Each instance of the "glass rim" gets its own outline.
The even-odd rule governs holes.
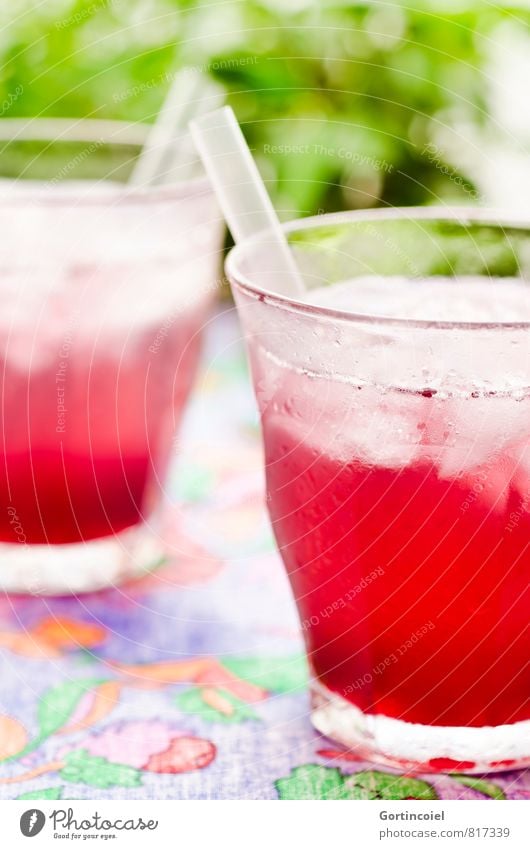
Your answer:
[[[519,330],[530,330],[530,321],[501,322],[416,319],[387,317],[373,313],[369,314],[359,313],[308,303],[295,297],[278,293],[254,283],[241,267],[250,250],[275,238],[272,230],[265,230],[239,243],[230,250],[225,261],[225,271],[232,285],[254,298],[286,311],[316,317],[338,320],[349,323],[414,328],[426,330]],[[374,221],[398,219],[407,219],[411,221],[436,220],[447,222],[454,221],[464,226],[477,222],[488,224],[500,228],[530,230],[530,218],[522,214],[493,208],[460,206],[448,207],[438,205],[427,207],[392,207],[367,210],[354,210],[316,215],[283,223],[281,227],[285,235],[306,230],[323,228],[329,225],[359,221]]]
[[[58,181],[13,179],[12,182],[20,184],[22,191],[11,195],[3,194],[0,181],[0,207],[22,206],[28,202],[38,206],[59,205],[98,205],[112,203],[135,203],[170,202],[197,196],[214,194],[206,174],[168,184],[161,184],[145,187],[110,181],[106,178],[97,179],[75,180],[79,188],[78,193],[64,187],[70,180]],[[141,148],[153,125],[142,121],[132,122],[109,119],[77,118],[38,118],[5,118],[0,121],[0,147],[2,151],[10,144],[40,141],[52,144],[75,143],[98,144],[102,146],[127,146]],[[84,193],[84,183],[91,184],[90,193]],[[101,191],[93,188],[101,182]],[[108,188],[109,183],[114,188],[111,194]]]

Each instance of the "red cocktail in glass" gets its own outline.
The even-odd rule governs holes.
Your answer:
[[[525,228],[475,215],[471,220],[417,210],[342,217],[290,226],[292,245],[308,286],[307,303],[296,303],[273,292],[273,269],[267,267],[266,235],[237,248],[227,264],[245,329],[262,418],[269,509],[274,531],[297,602],[312,673],[313,720],[318,729],[371,758],[409,769],[479,771],[525,764],[530,756],[530,662],[528,553],[530,541],[530,287],[525,250],[530,238]]]
[[[0,447],[0,553],[2,560],[1,584],[5,589],[53,592],[94,589],[144,570],[163,556],[163,543],[158,539],[156,518],[176,432],[194,377],[200,350],[200,334],[214,291],[222,229],[212,192],[204,179],[140,190],[116,182],[54,179],[6,182],[0,192],[0,219],[4,238],[0,247],[0,359],[2,386],[2,441]],[[92,152],[101,170],[127,178],[117,169],[133,162],[140,138],[122,125],[105,124],[104,131],[88,122],[82,130],[99,138]],[[88,151],[88,138],[78,139],[79,126],[74,125],[75,144]],[[61,147],[61,142],[43,144],[43,158]],[[88,154],[67,160],[96,168]],[[62,143],[69,134],[61,127]]]

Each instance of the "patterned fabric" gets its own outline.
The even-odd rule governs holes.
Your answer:
[[[258,421],[235,315],[229,308],[211,324],[202,370],[181,436],[178,455],[169,484],[172,505],[166,515],[167,560],[154,573],[128,585],[76,598],[3,598],[0,603],[1,690],[0,709],[0,798],[69,799],[137,798],[169,799],[474,798],[479,799],[530,798],[530,772],[478,777],[408,777],[358,761],[312,730],[308,717],[305,660],[294,607],[266,518]]]

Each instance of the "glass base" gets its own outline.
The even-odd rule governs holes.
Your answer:
[[[68,595],[91,592],[118,585],[143,575],[157,567],[165,558],[164,541],[144,524],[140,524],[108,537],[77,543],[61,545],[33,545],[0,543],[0,590],[10,593],[19,593],[35,595]]]
[[[328,689],[319,682],[313,681],[311,685],[311,718],[314,726],[321,733],[351,750],[359,759],[371,761],[409,772],[441,772],[470,774],[511,770],[530,766],[530,720],[496,727],[446,727],[415,724],[381,715],[364,714],[360,709]]]

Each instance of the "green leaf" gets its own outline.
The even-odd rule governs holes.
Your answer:
[[[345,225],[343,224],[322,226],[319,228],[318,243],[315,240],[314,232],[310,228],[297,231],[290,233],[288,239],[290,244],[303,247],[310,250],[320,251],[324,247],[332,249],[337,248],[347,237]]]
[[[141,784],[141,776],[139,771],[131,766],[110,762],[105,758],[98,756],[92,756],[84,749],[69,752],[65,759],[66,765],[59,773],[62,779],[69,782],[84,784],[102,789],[115,786],[134,787]]]
[[[303,800],[346,799],[344,781],[341,771],[337,768],[333,768],[312,764],[307,764],[293,769],[288,777],[278,779],[275,784],[280,800]]]
[[[411,798],[425,800],[433,800],[439,798],[433,786],[424,781],[406,776],[397,775],[375,770],[369,770],[356,773],[345,777],[345,782],[348,792],[347,798],[356,799],[369,799],[400,800]]]
[[[492,782],[483,779],[457,774],[451,774],[451,778],[462,785],[477,791],[490,798],[497,800],[505,800],[506,796],[504,790],[498,785]]]
[[[308,676],[307,662],[304,655],[298,655],[285,658],[280,657],[256,658],[238,658],[230,657],[221,659],[222,664],[235,675],[242,679],[268,690],[279,693],[287,693],[301,691],[307,686]]]
[[[62,785],[57,787],[52,787],[28,792],[15,797],[19,800],[57,800],[62,799],[62,793],[63,789]]]
[[[220,689],[216,690],[220,695],[233,706],[233,712],[229,714],[224,713],[205,703],[200,688],[193,688],[180,693],[176,700],[178,708],[185,713],[197,715],[206,722],[237,723],[249,720],[259,720],[257,714],[244,702],[227,691]]]
[[[281,800],[314,800],[333,799],[337,800],[358,799],[371,799],[400,800],[409,798],[432,800],[438,798],[435,789],[425,781],[378,771],[364,771],[350,775],[343,774],[339,769],[312,764],[307,764],[292,770],[289,776],[276,781],[276,787]]]
[[[105,682],[108,679],[96,678],[83,679],[85,680],[64,682],[48,690],[40,699],[38,710],[39,731],[36,737],[26,745],[24,749],[5,761],[10,760],[14,757],[19,758],[35,749],[48,737],[65,725],[73,713],[83,695],[88,691]]]
[[[94,678],[62,683],[48,690],[41,698],[38,710],[39,730],[38,738],[39,742],[54,733],[66,723],[75,709],[81,698],[86,692],[103,683],[106,679]]]

